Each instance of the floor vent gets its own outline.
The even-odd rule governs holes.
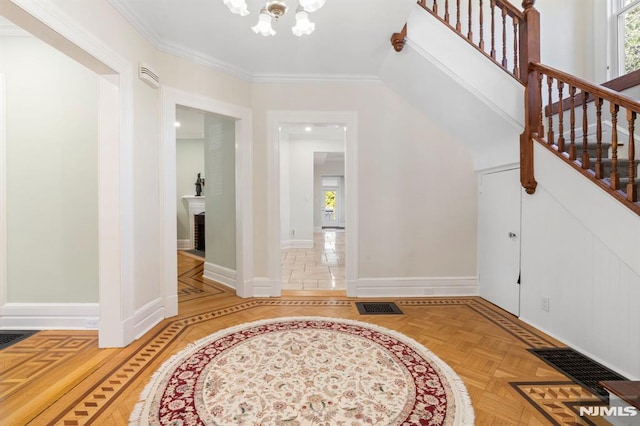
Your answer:
[[[4,349],[32,335],[38,331],[12,331],[2,330],[0,333],[0,349]]]
[[[578,352],[570,348],[533,348],[528,350],[535,355],[572,379],[572,380],[586,388],[603,400],[608,400],[608,393],[603,387],[599,385],[599,381],[612,380],[627,380],[627,379],[604,366]]]
[[[392,314],[403,314],[403,313],[394,302],[356,302],[356,304],[358,311],[361,315]]]

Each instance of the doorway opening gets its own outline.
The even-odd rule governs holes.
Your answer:
[[[253,241],[251,141],[251,110],[175,89],[162,88],[163,108],[163,138],[162,161],[163,165],[161,193],[163,216],[163,277],[165,295],[172,300],[171,306],[177,311],[177,286],[176,278],[178,274],[176,250],[193,246],[198,215],[204,211],[205,263],[203,276],[234,289],[239,297],[252,297],[262,295],[253,282]],[[181,131],[180,135],[190,140],[190,148],[194,153],[178,156],[178,145],[183,142],[178,139],[177,122],[192,130],[191,134]],[[181,168],[179,177],[178,162],[199,155],[203,157],[196,163]],[[179,120],[186,112],[199,117],[193,127]],[[201,204],[189,213],[187,199],[195,199]],[[177,222],[188,223],[192,217],[195,224],[183,226]],[[180,220],[178,206],[184,215]]]
[[[269,206],[269,247],[274,249],[268,251],[269,276],[274,295],[280,295],[281,290],[318,290],[337,289],[346,290],[348,295],[355,282],[356,271],[354,261],[357,257],[356,245],[349,242],[357,240],[355,183],[356,163],[357,121],[355,113],[301,112],[270,112],[268,125],[271,146],[269,199],[276,202]],[[324,217],[332,209],[336,220],[327,225]]]
[[[178,248],[200,257],[205,261],[204,276],[231,287],[235,287],[236,255],[236,187],[235,146],[236,140],[235,119],[210,112],[178,105],[176,109],[175,125],[176,129],[176,168],[177,240]]]

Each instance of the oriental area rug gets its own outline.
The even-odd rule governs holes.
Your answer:
[[[372,425],[473,425],[474,413],[464,384],[451,368],[421,344],[403,334],[364,322],[322,317],[290,317],[253,322],[223,330],[193,343],[167,361],[154,375],[142,394],[130,418],[131,425]]]

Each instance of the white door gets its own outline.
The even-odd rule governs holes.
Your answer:
[[[520,269],[520,232],[521,188],[519,178],[519,168],[505,171],[481,175],[479,185],[478,210],[478,259],[480,296],[515,315],[519,315],[519,310],[520,287],[519,283]]]
[[[324,187],[323,190],[322,217],[322,227],[339,227],[340,223],[338,213],[339,205],[338,201],[340,197],[339,196],[338,187]]]

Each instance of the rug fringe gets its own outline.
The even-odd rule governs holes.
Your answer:
[[[190,351],[195,347],[200,347],[218,338],[222,335],[227,335],[246,328],[281,321],[329,321],[340,322],[359,326],[374,329],[387,334],[409,345],[432,361],[441,371],[449,384],[456,403],[453,424],[457,426],[470,426],[474,425],[475,414],[470,397],[463,380],[452,368],[426,347],[412,338],[401,333],[375,324],[354,320],[332,317],[304,316],[302,317],[285,317],[273,318],[241,324],[220,330],[210,335],[191,343],[168,359],[152,376],[140,395],[139,400],[135,405],[129,419],[129,426],[149,425],[149,421],[146,402],[149,398],[153,398],[153,394],[164,376],[173,370],[184,354]]]
[[[142,413],[144,409],[144,405],[145,403],[144,401],[140,401],[134,405],[133,411],[131,413],[129,419],[129,426],[134,426],[140,424],[140,423],[142,419]]]

